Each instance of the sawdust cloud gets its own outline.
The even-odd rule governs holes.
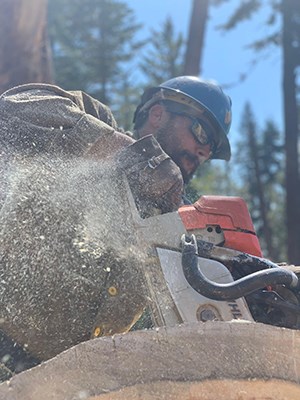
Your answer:
[[[138,277],[143,261],[144,255],[140,253],[136,233],[133,227],[132,215],[128,204],[123,177],[113,165],[85,159],[56,159],[45,157],[19,159],[10,165],[2,179],[2,186],[6,191],[2,199],[2,206],[0,214],[0,316],[1,326],[7,333],[13,333],[15,340],[36,347],[36,343],[41,342],[37,354],[47,358],[82,340],[82,332],[92,327],[96,309],[95,304],[100,297],[108,277],[115,271],[121,281],[141,284]],[[51,350],[46,354],[42,354],[46,346]]]

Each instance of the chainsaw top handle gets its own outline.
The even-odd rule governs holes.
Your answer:
[[[206,297],[214,300],[227,301],[231,301],[250,294],[250,293],[268,286],[283,284],[294,289],[298,284],[298,277],[291,271],[286,270],[279,267],[274,268],[264,269],[246,276],[233,282],[222,284],[214,282],[206,278],[198,267],[198,252],[197,241],[195,235],[188,236],[183,234],[181,241],[182,245],[182,265],[184,274],[188,282],[194,290]]]

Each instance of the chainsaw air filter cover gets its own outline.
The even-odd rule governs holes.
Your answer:
[[[245,201],[239,197],[205,195],[200,197],[193,205],[186,205],[179,208],[179,214],[189,234],[195,234],[197,239],[205,240],[213,243],[217,245],[233,249],[253,255],[258,257],[262,257],[262,251]]]

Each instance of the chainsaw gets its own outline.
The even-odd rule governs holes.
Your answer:
[[[178,211],[143,219],[135,212],[133,216],[141,245],[145,247],[149,260],[145,269],[145,277],[150,293],[152,314],[155,326],[173,326],[179,323],[195,322],[243,320],[296,329],[300,328],[300,294],[297,274],[300,267],[277,264],[263,257],[262,251],[245,201],[239,197],[213,196],[202,196],[193,204],[180,207]]]

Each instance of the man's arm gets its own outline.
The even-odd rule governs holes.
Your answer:
[[[78,156],[86,155],[101,158],[111,155],[135,141],[129,137],[114,130],[116,123],[109,109],[104,107],[100,108],[101,103],[96,100],[86,102],[86,98],[91,99],[90,95],[83,96],[83,92],[68,92],[56,86],[43,84],[31,84],[17,87],[5,92],[0,98],[0,144],[10,152],[25,155],[45,154],[61,156]],[[102,114],[106,122],[99,119]],[[112,126],[106,124],[110,122]]]

